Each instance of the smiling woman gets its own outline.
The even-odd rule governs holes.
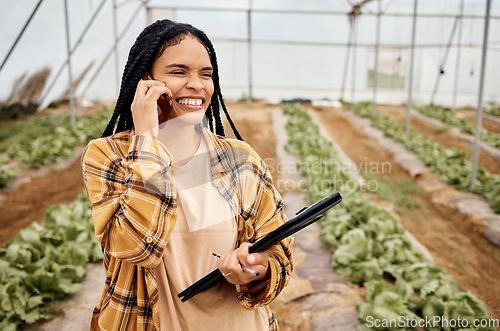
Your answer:
[[[291,253],[292,237],[284,239],[263,252],[249,254],[251,243],[268,234],[286,221],[281,197],[273,185],[270,173],[263,161],[249,145],[243,142],[226,109],[220,88],[216,55],[211,42],[203,32],[190,25],[161,20],[146,28],[138,37],[130,52],[115,110],[102,138],[91,141],[82,156],[82,171],[90,200],[96,235],[103,248],[106,282],[101,299],[94,310],[91,325],[92,330],[268,330],[278,330],[277,322],[269,308],[269,304],[287,284],[293,268]],[[181,302],[176,294],[217,267],[226,279],[186,302]],[[221,107],[238,140],[225,138],[220,115]]]

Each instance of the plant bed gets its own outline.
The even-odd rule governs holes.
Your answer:
[[[355,192],[351,194],[344,194],[344,200],[341,207],[332,209],[321,223],[325,228],[322,234],[322,240],[332,245],[335,249],[332,259],[332,264],[338,273],[350,276],[354,283],[364,283],[367,290],[368,304],[360,304],[360,320],[367,323],[367,313],[377,317],[377,307],[382,306],[386,309],[385,317],[402,316],[414,319],[423,318],[431,314],[429,308],[430,302],[443,302],[443,307],[450,310],[453,305],[472,304],[474,313],[465,317],[474,318],[483,317],[485,310],[470,292],[460,292],[455,281],[447,275],[444,269],[425,263],[419,255],[408,249],[409,242],[402,235],[404,231],[391,217],[389,213],[368,204],[369,199]],[[291,137],[289,151],[300,156],[303,162],[323,162],[325,171],[304,174],[312,184],[308,192],[311,201],[328,194],[328,190],[334,189],[330,184],[333,176],[346,180],[341,173],[332,172],[327,158],[332,157],[331,147],[316,135],[315,129],[309,124],[303,110],[290,108],[284,110],[293,114],[288,125],[291,129]],[[384,285],[380,283],[383,275],[397,280],[395,285]],[[429,280],[419,285],[413,280],[429,278]],[[448,294],[443,296],[441,285],[449,289]],[[422,284],[437,284],[432,290]],[[395,294],[398,300],[390,301]],[[321,188],[316,184],[322,182]],[[440,314],[435,310],[432,314]],[[311,168],[302,166],[305,170]]]
[[[375,169],[380,169],[382,164],[389,162],[391,166],[390,171],[376,173],[377,177],[390,181],[394,185],[398,185],[402,182],[412,180],[418,183],[436,183],[436,188],[440,192],[438,197],[436,189],[428,190],[426,185],[424,192],[411,194],[414,201],[418,203],[418,208],[402,210],[400,216],[401,223],[430,251],[437,264],[446,268],[449,274],[454,276],[461,288],[469,289],[485,302],[494,316],[500,316],[500,304],[495,293],[491,292],[491,288],[500,288],[500,281],[495,270],[500,269],[500,249],[489,242],[484,236],[485,224],[477,220],[475,216],[461,214],[452,206],[443,206],[435,199],[450,199],[456,190],[441,183],[437,174],[424,173],[416,179],[412,178],[399,164],[395,162],[392,153],[386,150],[376,141],[365,133],[365,129],[352,122],[352,117],[350,113],[339,109],[329,109],[315,113],[329,134],[349,156],[359,168],[370,168],[371,164],[378,165]],[[401,209],[397,204],[394,209]]]

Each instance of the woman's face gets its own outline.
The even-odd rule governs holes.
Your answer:
[[[177,118],[182,124],[196,124],[201,121],[209,105],[214,90],[214,86],[212,78],[213,70],[208,53],[204,46],[193,36],[188,35],[178,44],[173,46],[167,47],[161,56],[152,65],[151,73],[155,80],[160,81],[165,83],[172,93],[173,109],[168,119]]]

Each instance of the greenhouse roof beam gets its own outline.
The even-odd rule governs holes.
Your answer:
[[[102,69],[113,52],[115,48],[116,44],[118,44],[131,26],[134,21],[141,10],[146,7],[144,3],[140,4],[131,16],[124,28],[114,43],[105,56],[96,70],[94,74],[85,88],[81,94],[81,96],[83,99],[87,91],[93,83]]]
[[[54,77],[51,83],[42,96],[40,104],[42,104],[45,100],[55,84],[62,72],[65,67],[69,62],[69,60],[72,55],[76,50],[81,43],[83,39],[87,32],[94,22],[97,16],[103,7],[106,0],[102,0],[99,6],[93,14],[91,18],[82,32],[77,41],[71,50],[70,49],[69,55],[65,62],[62,64],[57,73]]]
[[[332,15],[345,16],[346,11],[322,10],[309,10],[287,9],[264,9],[252,8],[252,13],[265,13],[288,14],[301,14]],[[148,6],[148,8],[164,8],[189,11],[208,11],[243,12],[249,11],[248,9],[240,8],[204,7],[174,6]],[[456,18],[457,14],[441,13],[419,13],[418,17],[452,18]],[[382,16],[395,17],[413,17],[413,13],[393,12],[390,13],[384,12]],[[465,14],[461,17],[469,19],[484,19],[484,15],[474,14]],[[367,16],[377,16],[376,12],[363,12],[360,14]],[[490,16],[490,19],[500,19],[500,16],[496,15],[494,16]]]
[[[31,21],[38,9],[43,0],[39,0],[39,1],[25,24],[10,49],[0,66],[0,71],[1,71],[11,54],[14,49],[18,43]]]
[[[325,46],[342,47],[346,47],[346,42],[332,42],[310,41],[296,41],[274,40],[252,39],[252,43],[272,44],[281,45],[315,46]],[[411,43],[407,44],[380,44],[379,47],[387,49],[406,49],[412,47]],[[428,44],[427,43],[423,44],[415,44],[415,48],[441,48],[449,45],[446,43],[432,43]],[[212,38],[212,40],[216,41],[235,42],[246,42],[248,38]],[[468,44],[461,44],[460,47],[465,48],[481,48],[483,44],[474,44],[470,43]],[[357,43],[356,46],[360,47],[373,48],[377,43]],[[451,47],[458,47],[458,44],[452,44]],[[489,48],[489,50],[494,50],[494,48]]]

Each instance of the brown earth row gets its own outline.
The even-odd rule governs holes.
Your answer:
[[[461,289],[471,291],[489,307],[494,316],[500,316],[500,303],[496,292],[500,287],[500,279],[497,272],[500,268],[500,248],[496,247],[483,237],[484,225],[475,221],[473,217],[461,214],[456,210],[437,205],[432,202],[432,192],[411,195],[420,205],[419,209],[405,211],[400,215],[401,223],[431,252],[437,265],[445,267],[448,273],[456,279]],[[316,112],[328,132],[354,162],[358,166],[365,164],[382,164],[389,161],[391,165],[391,172],[380,175],[396,182],[403,180],[412,180],[411,176],[394,161],[392,155],[375,142],[366,136],[359,128],[352,124],[344,112],[338,109],[331,109]],[[429,174],[418,180],[426,180],[439,179],[435,175]]]
[[[473,151],[473,145],[460,139],[459,137],[451,132],[436,132],[435,128],[433,125],[413,116],[411,122],[411,128],[428,138],[439,143],[448,148],[455,148],[462,152],[466,153],[471,159]],[[479,164],[491,173],[496,174],[500,174],[500,160],[485,151],[481,150],[479,156]],[[377,106],[377,111],[383,114],[391,116],[404,124],[406,121],[406,114],[404,108],[396,106]]]

